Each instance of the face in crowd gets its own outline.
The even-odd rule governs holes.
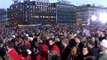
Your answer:
[[[82,53],[84,56],[88,54],[89,52],[88,47],[84,47],[82,51]]]

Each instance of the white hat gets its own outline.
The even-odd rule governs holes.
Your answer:
[[[103,39],[100,44],[101,46],[107,48],[107,40],[105,39]]]
[[[12,38],[15,38],[17,36],[13,35],[12,34]]]
[[[27,37],[30,35],[26,34],[24,35]]]
[[[33,37],[28,37],[28,38],[31,42],[33,39]]]
[[[32,53],[29,49],[26,50],[30,56],[31,52]]]

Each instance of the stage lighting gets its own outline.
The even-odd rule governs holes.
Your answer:
[[[91,18],[92,21],[96,21],[97,19],[98,18],[94,15],[92,15]]]
[[[107,23],[107,13],[100,13],[99,16],[99,20],[103,23]]]

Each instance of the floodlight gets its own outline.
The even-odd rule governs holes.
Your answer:
[[[97,17],[94,15],[92,15],[91,18],[92,21],[96,21]]]
[[[103,23],[107,23],[107,13],[100,13],[99,16],[99,20]]]

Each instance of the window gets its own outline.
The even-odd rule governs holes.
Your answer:
[[[35,6],[32,7],[35,8]]]
[[[9,8],[12,9],[13,9],[13,7]]]
[[[39,16],[34,16],[35,18],[39,18]],[[41,16],[40,15],[40,17],[41,17]]]
[[[42,17],[45,18],[45,16]]]
[[[26,7],[29,8],[29,6]]]
[[[30,8],[33,8],[33,6],[30,6]]]
[[[18,7],[17,5],[16,8]]]
[[[39,17],[42,18],[42,16]]]
[[[19,10],[22,11],[22,9]]]

